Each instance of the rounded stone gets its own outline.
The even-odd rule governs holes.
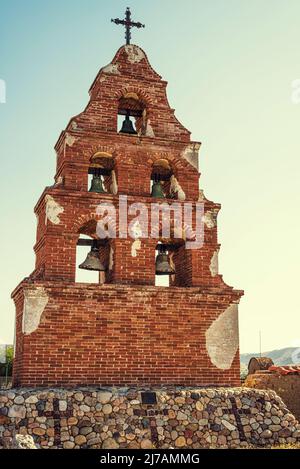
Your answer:
[[[292,432],[291,433],[290,429],[286,428],[282,428],[279,432],[279,437],[287,438],[290,437]]]
[[[185,403],[185,398],[183,397],[176,397],[175,400],[176,404],[177,404],[181,405]]]
[[[81,402],[83,401],[84,397],[82,393],[81,392],[77,392],[76,394],[75,392],[74,398],[76,401]]]
[[[14,418],[19,418],[24,419],[26,415],[26,409],[24,406],[18,405],[13,405],[9,410],[8,415],[9,417]]]
[[[112,413],[112,406],[109,404],[105,404],[102,409],[103,413],[106,415],[108,415]]]
[[[197,401],[196,404],[196,409],[199,411],[203,411],[204,407],[201,401]]]
[[[31,396],[30,396],[27,398],[26,398],[25,402],[30,404],[34,404],[38,402],[38,400],[37,396],[33,395]]]
[[[63,400],[60,400],[59,403],[59,411],[61,412],[65,412],[67,409],[67,402]]]
[[[98,392],[97,397],[97,401],[101,403],[102,404],[106,404],[110,401],[112,397],[112,393],[110,392],[106,392],[107,391],[103,392]]]
[[[14,403],[19,405],[24,403],[24,397],[22,396],[18,396],[14,399]]]
[[[81,428],[80,429],[80,434],[83,435],[87,435],[91,433],[92,433],[93,430],[92,427],[83,427]]]
[[[83,435],[79,435],[75,437],[75,441],[76,445],[79,445],[80,446],[86,443],[86,437]]]
[[[84,404],[82,405],[80,405],[80,410],[85,413],[91,412],[90,411],[90,407]]]
[[[66,449],[73,449],[75,447],[75,443],[70,441],[66,441],[65,443],[64,441],[63,448]]]
[[[181,448],[185,446],[186,446],[186,441],[185,437],[181,436],[177,438],[175,442],[175,446],[179,448]]]
[[[75,417],[70,417],[68,420],[68,425],[72,426],[77,424],[78,423],[78,419]]]
[[[151,449],[153,448],[153,444],[152,444],[151,440],[147,439],[145,439],[141,441],[141,448],[144,449]]]
[[[44,428],[36,427],[38,428],[34,428],[32,431],[34,435],[41,436],[45,435],[46,431]]]
[[[178,411],[177,416],[177,420],[187,420],[188,418],[186,414],[180,411]]]
[[[280,426],[282,425],[270,425],[269,428],[272,432],[276,432],[280,431],[282,427]]]
[[[281,419],[277,416],[272,416],[272,417],[271,419],[274,424],[279,425],[281,423]]]
[[[217,440],[219,445],[221,446],[225,446],[227,445],[227,441],[226,436],[222,435],[221,434],[218,438],[218,440]]]
[[[119,444],[113,438],[109,438],[105,440],[102,445],[102,449],[115,449],[119,448]]]
[[[99,445],[101,443],[101,439],[96,437],[94,438],[93,438],[89,440],[88,439],[87,445],[90,446]]]
[[[268,430],[263,431],[260,436],[261,438],[268,439],[272,437],[272,433],[271,430],[267,429]]]

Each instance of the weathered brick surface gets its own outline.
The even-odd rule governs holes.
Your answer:
[[[261,389],[269,389],[273,390],[280,396],[287,406],[296,417],[300,421],[300,375],[296,374],[282,375],[276,372],[272,373],[262,373],[258,372],[248,376],[246,380],[245,385],[250,388]]]
[[[239,385],[239,358],[237,352],[230,370],[219,370],[212,366],[206,350],[205,332],[209,326],[236,296],[235,293],[212,296],[197,289],[150,287],[137,287],[117,285],[105,285],[65,284],[50,282],[36,283],[35,287],[42,285],[50,298],[42,316],[38,329],[29,335],[21,334],[20,328],[23,311],[22,297],[24,289],[31,289],[33,285],[23,285],[16,298],[19,303],[17,315],[18,333],[21,339],[18,343],[15,365],[15,383],[23,386],[84,385],[161,384],[165,383],[184,385],[196,384],[201,385],[225,385],[229,382],[235,385]]]
[[[199,198],[199,176],[197,154],[200,144],[191,141],[190,134],[176,118],[166,96],[166,82],[152,69],[144,52],[134,46],[120,48],[110,66],[100,71],[90,90],[90,102],[82,113],[72,119],[56,144],[57,166],[54,186],[45,189],[35,208],[38,221],[35,249],[36,263],[34,273],[13,292],[17,315],[14,378],[15,385],[24,386],[143,383],[154,384],[170,383],[184,385],[237,385],[239,381],[239,367],[235,313],[227,309],[238,303],[242,293],[226,285],[220,275],[212,269],[212,258],[219,249],[216,218],[221,205],[202,198],[206,218],[204,244],[201,248],[189,251],[179,246],[173,257],[176,273],[169,289],[155,288],[155,249],[162,232],[157,239],[143,238],[136,257],[132,252],[133,239],[112,239],[102,251],[101,258],[108,268],[104,285],[75,284],[76,260],[76,248],[79,236],[85,234],[95,238],[98,204],[106,201],[114,204],[118,215],[119,195],[127,195],[129,204],[141,202],[150,208],[150,183],[154,165],[160,160],[167,161],[186,196],[186,201],[193,204],[194,216]],[[117,193],[97,194],[88,192],[88,171],[94,156],[100,152],[113,163],[117,184]],[[133,99],[143,110],[143,117],[138,118],[136,124],[139,135],[126,135],[117,133],[117,115],[121,101]],[[220,352],[220,344],[224,344],[224,361]],[[175,199],[166,198],[165,202],[170,205]],[[170,241],[179,241],[172,232]],[[214,326],[208,339],[205,334]],[[116,229],[118,235],[120,226],[117,220]],[[112,176],[107,176],[106,181],[112,182]],[[128,222],[137,215],[128,216]]]

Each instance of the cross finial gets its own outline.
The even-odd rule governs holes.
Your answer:
[[[139,22],[135,22],[131,21],[131,13],[130,8],[127,7],[125,14],[125,19],[121,20],[117,18],[115,19],[111,19],[111,22],[113,22],[118,25],[120,24],[125,26],[126,30],[125,35],[126,41],[126,45],[130,45],[131,35],[131,29],[132,27],[143,28],[145,27],[145,25]]]

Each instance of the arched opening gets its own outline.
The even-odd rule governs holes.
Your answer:
[[[91,219],[82,226],[79,231],[79,238],[77,242],[76,253],[76,273],[75,282],[100,284],[109,283],[111,275],[110,262],[110,243],[108,239],[98,239],[96,232],[97,228],[97,220]]]
[[[127,93],[119,99],[118,108],[118,126],[117,131],[122,134],[133,135],[141,135],[144,133],[144,129],[146,120],[146,107],[144,102],[140,99],[136,93]]]
[[[99,271],[83,269],[79,267],[84,263],[88,256],[91,251],[92,243],[93,239],[89,236],[85,235],[80,235],[76,248],[76,270],[75,283],[89,283],[100,284],[100,275]]]
[[[97,152],[91,159],[88,174],[89,174],[88,181],[88,188],[89,192],[102,193],[110,193],[116,195],[118,191],[117,179],[115,169],[115,161],[112,155],[108,153],[102,152]]]

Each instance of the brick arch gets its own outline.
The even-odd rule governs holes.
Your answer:
[[[126,87],[120,89],[116,92],[114,96],[115,96],[116,100],[118,100],[123,97],[127,94],[132,93],[136,94],[145,104],[148,107],[153,105],[154,101],[152,97],[141,88],[135,87]]]
[[[83,150],[83,152],[84,156],[88,158],[89,160],[90,161],[96,153],[105,153],[109,154],[113,157],[115,157],[116,151],[115,152],[115,147],[112,145],[100,145],[96,143],[91,145],[90,144],[89,148]]]
[[[191,170],[198,174],[198,172],[195,167],[194,169],[188,161],[184,159],[180,156],[175,156],[171,154],[167,153],[154,153],[149,159],[149,164],[152,168],[152,165],[158,160],[163,159],[167,160],[170,164],[174,173],[175,177],[177,177],[180,170],[186,170],[191,171]]]
[[[101,215],[99,215],[95,212],[91,212],[85,215],[80,215],[73,224],[74,225],[71,227],[72,233],[77,233],[79,238],[80,234],[86,234],[90,236],[92,235],[85,233],[81,231],[85,226],[86,228],[89,224],[92,225],[94,221],[95,223],[95,228],[97,224],[97,222],[101,220]],[[113,229],[115,229],[117,235],[118,231],[118,227],[117,220],[112,220],[111,225]]]

